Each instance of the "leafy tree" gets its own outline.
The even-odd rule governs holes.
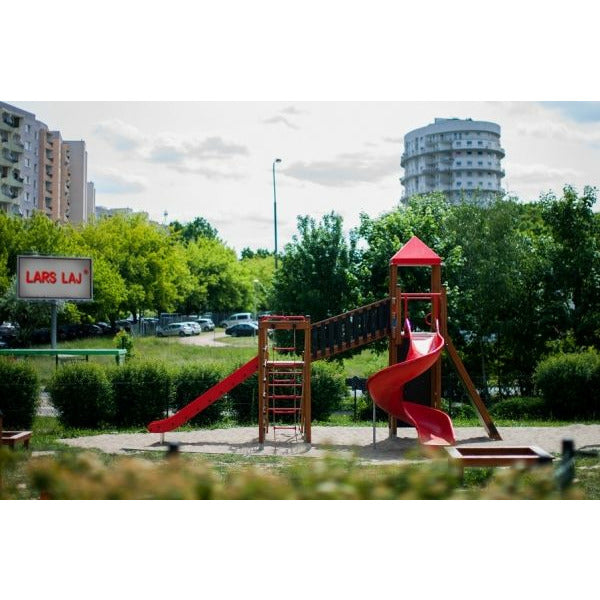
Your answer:
[[[270,256],[274,256],[274,252],[263,248],[260,248],[255,251],[248,247],[244,247],[241,252],[241,259],[258,258],[266,258]]]
[[[540,199],[542,219],[548,230],[551,239],[544,249],[552,267],[546,278],[546,296],[548,301],[561,306],[564,318],[558,325],[562,336],[572,329],[577,344],[582,346],[587,345],[598,344],[600,337],[600,259],[600,231],[599,220],[592,210],[596,200],[596,189],[586,186],[582,195],[578,195],[573,187],[565,185],[561,199],[550,193]]]
[[[241,269],[242,279],[245,283],[252,291],[253,309],[257,312],[270,309],[269,303],[273,288],[273,280],[275,269],[274,255],[271,253],[266,255],[262,255],[258,252],[249,257],[243,257],[239,264]]]
[[[237,259],[235,252],[218,239],[200,238],[195,241],[189,242],[185,250],[185,260],[193,281],[193,285],[182,297],[179,305],[181,310],[187,313],[204,311],[208,309],[215,311],[240,310],[246,309],[251,306],[252,291],[251,284],[247,279],[242,277],[242,271]]]
[[[117,305],[119,312],[130,312],[135,317],[146,310],[162,311],[172,310],[182,294],[187,293],[193,284],[187,264],[184,249],[172,240],[169,231],[151,222],[142,213],[132,215],[118,215],[100,220],[97,224],[85,226],[81,231],[82,244],[94,255],[102,256],[124,283],[124,290],[120,286],[117,278],[113,278],[114,290],[118,297],[120,292],[125,291],[122,299]]]
[[[197,217],[191,222],[186,224],[182,224],[177,221],[173,221],[170,225],[171,230],[175,233],[179,234],[182,240],[186,243],[193,241],[196,241],[201,238],[213,239],[217,239],[218,235],[218,231],[205,219],[202,217]]]
[[[271,305],[274,310],[283,314],[299,314],[310,315],[313,322],[338,314],[357,306],[359,294],[356,272],[358,256],[356,252],[354,239],[347,240],[343,232],[343,218],[333,212],[325,215],[319,223],[309,216],[298,216],[298,233],[286,247],[275,277]]]

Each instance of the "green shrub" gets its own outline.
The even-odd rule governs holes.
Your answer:
[[[360,421],[372,421],[373,417],[373,401],[368,391],[365,391],[362,397],[359,397],[357,401],[357,419]],[[376,413],[375,417],[376,421],[382,421],[387,422],[389,418],[388,413],[376,405]]]
[[[2,357],[0,361],[0,409],[3,413],[3,427],[7,430],[20,430],[31,429],[39,399],[40,384],[36,372],[29,362],[16,360]]]
[[[125,356],[125,360],[129,360],[135,356],[134,347],[134,343],[131,334],[124,330],[120,330],[114,337],[113,341],[117,349],[123,349],[127,350],[127,354]]]
[[[58,412],[58,419],[64,426],[83,428],[97,428],[114,420],[115,414],[115,407],[111,385],[104,368],[96,364],[90,363],[75,363],[66,365],[55,371],[48,385],[48,389],[52,403]]]
[[[490,407],[490,415],[496,418],[514,420],[525,419],[542,419],[548,415],[548,409],[543,399],[535,397],[515,397],[501,400],[497,402]]]
[[[222,371],[214,365],[186,365],[174,371],[172,375],[173,395],[173,409],[177,411],[219,382],[223,377]],[[212,424],[218,421],[221,417],[224,401],[220,399],[190,420],[190,424],[199,426]]]
[[[322,421],[327,420],[332,413],[340,409],[344,400],[347,396],[348,392],[343,371],[337,364],[331,363],[320,362],[312,365],[311,384],[311,395],[312,399],[311,410],[311,420],[316,421]]]
[[[230,391],[228,395],[231,402],[231,407],[234,413],[236,419],[239,424],[244,424],[257,423],[258,419],[258,375],[254,374],[243,382]]]
[[[495,470],[484,488],[464,489],[454,469],[449,469],[445,460],[416,464],[361,466],[356,459],[328,455],[322,458],[295,461],[274,472],[255,466],[231,469],[224,478],[216,466],[206,461],[191,461],[185,456],[173,457],[167,460],[150,462],[139,457],[117,457],[108,464],[94,453],[62,453],[55,457],[45,456],[28,464],[25,477],[25,486],[40,497],[51,499],[209,499],[226,500],[315,499],[413,500],[438,499],[580,499],[586,497],[577,484],[562,492],[558,489],[551,467],[528,470],[515,468]],[[19,492],[15,489],[6,489],[4,495],[0,487],[0,497],[13,498]],[[0,452],[0,478],[3,456]]]
[[[111,382],[116,406],[115,417],[115,424],[122,426],[146,426],[149,422],[162,418],[166,415],[171,403],[171,374],[163,364],[154,362],[131,362],[123,366],[112,369],[111,374]]]
[[[579,418],[600,418],[600,353],[594,350],[584,352],[559,354],[544,359],[537,365],[534,376],[534,381],[537,389],[553,417],[566,419]]]
[[[451,418],[462,419],[471,419],[477,417],[476,411],[470,403],[456,402],[450,402],[446,399],[442,399],[441,406],[441,410],[447,413]]]

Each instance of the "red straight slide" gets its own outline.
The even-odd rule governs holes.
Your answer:
[[[171,431],[181,426],[207,407],[211,405],[239,384],[244,381],[258,370],[258,356],[256,356],[218,383],[212,387],[171,416],[164,419],[151,422],[147,427],[148,431],[154,433],[163,433]]]
[[[411,332],[408,319],[405,324],[405,331],[410,343],[409,350],[405,361],[381,370],[370,377],[367,382],[368,390],[377,405],[393,416],[415,427],[418,433],[420,443],[426,445],[455,445],[455,437],[452,423],[449,416],[442,411],[426,406],[410,402],[404,401],[404,385],[429,369],[435,364],[444,346],[444,338],[437,332]]]

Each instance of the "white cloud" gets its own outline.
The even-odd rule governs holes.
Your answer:
[[[135,127],[118,119],[109,119],[98,124],[95,129],[96,133],[116,149],[125,151],[138,148],[144,144],[146,140],[145,136]]]
[[[114,168],[108,168],[95,171],[93,179],[97,191],[101,193],[113,194],[134,193],[140,193],[147,190],[148,186],[145,178],[143,177],[128,173],[124,173]]]
[[[528,164],[530,165],[506,163],[506,172],[510,174],[510,180],[513,185],[528,184],[544,185],[552,182],[561,181],[569,181],[580,177],[581,173],[573,168],[559,168],[541,164]]]
[[[390,179],[395,176],[399,177],[400,171],[399,156],[395,154],[391,156],[374,156],[362,153],[343,153],[338,155],[336,159],[327,161],[297,162],[282,170],[283,174],[289,177],[325,186],[340,186],[345,187],[363,183],[376,183],[384,179]]]
[[[289,121],[288,119],[281,115],[277,115],[268,119],[264,119],[263,122],[267,124],[276,124],[281,123],[292,129],[298,129],[298,126]]]

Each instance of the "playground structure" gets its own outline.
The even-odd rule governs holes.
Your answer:
[[[173,415],[149,424],[148,431],[155,433],[164,433],[176,429],[258,371],[258,400],[259,444],[263,445],[267,431],[285,428],[301,434],[304,442],[311,444],[311,408],[310,381],[311,363],[388,338],[389,366],[370,377],[367,385],[374,402],[389,414],[389,435],[395,438],[399,421],[416,427],[421,444],[450,446],[456,443],[450,416],[441,411],[441,353],[445,347],[461,379],[483,426],[491,440],[501,439],[448,334],[446,296],[441,281],[441,257],[414,236],[390,259],[389,296],[379,301],[312,324],[309,317],[270,315],[259,319],[258,355]],[[408,293],[398,288],[398,269],[404,267],[431,267],[431,286],[428,292]],[[410,304],[424,301],[431,306],[425,322],[431,331],[412,331],[410,320]],[[421,377],[425,384],[414,398],[408,393],[407,384]],[[285,346],[279,345],[279,338],[291,339]],[[282,336],[269,334],[282,330],[288,333]]]

